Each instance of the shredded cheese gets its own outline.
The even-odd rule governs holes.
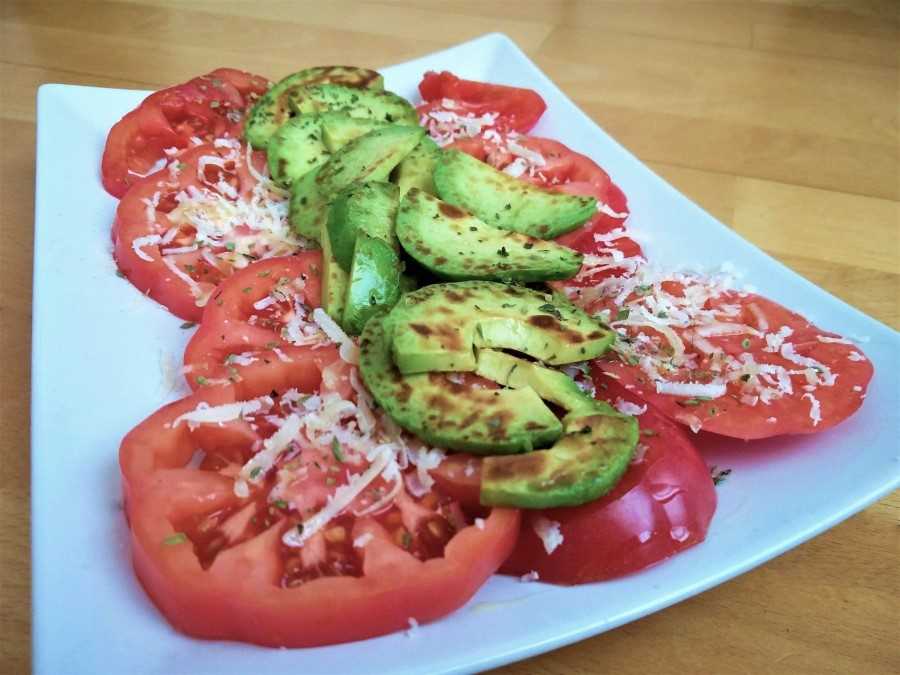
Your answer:
[[[541,516],[536,518],[532,522],[532,526],[535,533],[541,540],[544,548],[548,555],[552,554],[564,541],[564,537],[560,530],[560,523]]]

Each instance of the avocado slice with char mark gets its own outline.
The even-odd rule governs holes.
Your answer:
[[[517,389],[532,388],[542,399],[552,402],[568,412],[562,420],[564,435],[549,449],[535,451],[519,457],[489,457],[484,460],[481,487],[481,502],[486,505],[528,508],[548,508],[583,504],[605,494],[618,482],[630,462],[638,440],[638,426],[635,418],[620,414],[605,402],[595,400],[581,389],[574,380],[564,373],[497,351],[479,349],[476,373],[501,385]]]
[[[553,442],[561,435],[563,425],[532,389],[499,389],[475,388],[456,382],[448,375],[441,373],[402,374],[394,364],[391,353],[391,342],[395,328],[388,316],[378,315],[369,320],[360,338],[360,372],[367,387],[377,402],[397,424],[434,446],[481,454],[487,453],[498,454],[526,452]]]
[[[595,411],[585,410],[569,413],[562,419],[563,435],[548,449],[515,456],[490,456],[483,461],[480,500],[483,505],[538,509],[580,505],[594,500],[610,491],[629,467],[639,436],[637,419],[601,408]]]
[[[414,107],[403,98],[391,92],[362,89],[338,84],[322,84],[292,88],[285,93],[289,107],[296,114],[312,113],[327,111],[340,111],[357,118],[367,119],[394,124],[418,125],[418,116]]]
[[[293,181],[327,161],[331,154],[323,142],[322,119],[318,114],[307,114],[288,119],[271,137],[267,150],[267,157],[270,176],[275,182],[284,187],[289,187]]]
[[[575,276],[581,268],[582,254],[562,245],[488,225],[478,218],[413,186],[402,198],[398,212],[396,227],[400,243],[410,256],[440,277],[452,280],[483,279],[501,281],[532,282],[565,279]]]
[[[592,359],[604,353],[615,339],[613,332],[562,297],[526,288],[486,281],[468,281],[430,285],[404,295],[390,314],[396,328],[392,340],[393,355],[399,370],[404,373],[435,371],[474,371],[476,367],[475,347],[514,350],[553,366]]]
[[[459,150],[447,150],[442,153],[435,166],[433,177],[438,196],[443,200],[473,214],[489,225],[543,239],[555,238],[580,226],[597,213],[597,201],[594,197],[577,196],[549,190],[533,185],[502,172]]]
[[[249,113],[244,128],[244,136],[254,149],[265,149],[272,136],[285,121],[294,114],[289,108],[286,94],[293,88],[326,83],[334,83],[357,88],[379,90],[383,89],[383,77],[374,70],[348,66],[321,66],[303,70],[287,76],[272,86],[255,104]]]
[[[299,235],[312,239],[319,238],[321,222],[327,218],[328,206],[341,190],[358,181],[386,181],[393,169],[418,143],[425,133],[423,128],[409,126],[392,125],[369,132],[352,141],[331,156],[327,162],[294,182],[292,186],[289,214],[290,223]]]
[[[387,123],[375,120],[352,117],[343,112],[330,112],[322,114],[322,140],[327,150],[332,153],[336,152],[353,140],[376,129],[386,127]]]

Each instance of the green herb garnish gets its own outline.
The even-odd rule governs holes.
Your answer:
[[[180,544],[187,541],[187,536],[182,532],[178,532],[166,537],[163,541],[163,545],[168,546],[172,546]]]
[[[341,445],[337,438],[333,438],[331,444],[332,453],[335,459],[339,462],[343,463],[345,457],[344,457]]]

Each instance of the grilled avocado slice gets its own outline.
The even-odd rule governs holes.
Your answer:
[[[482,454],[501,454],[525,452],[554,442],[562,434],[562,424],[532,389],[476,389],[454,382],[450,376],[440,373],[402,374],[393,363],[391,348],[395,327],[386,315],[378,315],[368,321],[360,339],[360,374],[375,399],[397,424],[414,433],[428,443],[439,447]]]
[[[583,257],[581,253],[564,246],[530,236],[493,227],[457,207],[442,201],[413,186],[403,198],[398,211],[396,229],[401,245],[412,258],[442,278],[453,280],[482,279],[500,281],[532,282],[565,279],[575,276],[580,269]]]
[[[337,194],[329,208],[327,224],[335,257],[345,271],[350,271],[356,241],[358,232],[364,232],[383,241],[393,249],[400,251],[394,231],[394,225],[399,199],[399,188],[388,182],[371,181],[354,183]]]
[[[418,121],[418,116],[414,107],[403,98],[389,91],[368,90],[336,84],[322,84],[303,87],[292,88],[285,94],[290,108],[296,114],[330,111],[344,112],[352,117],[399,124],[416,125]]]
[[[514,456],[493,456],[485,458],[482,467],[480,501],[486,505],[538,509],[580,505],[598,498],[612,489],[627,470],[637,444],[639,433],[636,418],[607,410],[605,406],[594,411],[584,410],[567,414],[562,420],[563,434],[550,448]]]
[[[409,189],[414,187],[432,195],[436,194],[433,178],[434,170],[441,152],[440,148],[430,137],[426,136],[420,142],[406,158],[398,165],[393,173],[391,180],[399,186],[401,194],[405,194]]]
[[[383,77],[375,71],[362,68],[343,66],[321,66],[303,70],[285,77],[270,88],[255,104],[249,113],[244,128],[244,138],[256,149],[266,149],[272,136],[285,121],[294,114],[288,106],[287,94],[295,88],[326,83],[333,83],[361,89],[383,90]]]
[[[433,371],[454,371],[471,372],[476,370],[475,348],[504,349],[516,351],[548,364],[559,365],[592,359],[604,353],[615,339],[613,331],[561,297],[526,288],[485,281],[468,281],[430,285],[404,295],[390,314],[396,328],[392,340],[393,356],[399,370],[406,374]]]
[[[435,166],[433,177],[438,197],[473,214],[491,226],[544,239],[555,238],[580,226],[597,212],[597,200],[592,197],[578,196],[547,190],[510,176],[458,150],[447,150],[442,153]]]

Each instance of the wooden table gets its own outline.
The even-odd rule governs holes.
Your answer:
[[[29,668],[28,420],[35,90],[43,81],[154,89],[224,65],[235,66],[277,78],[304,65],[349,63],[376,67],[405,60],[496,29],[507,33],[594,119],[665,178],[735,230],[816,283],[891,326],[900,326],[898,287],[900,176],[898,82],[900,59],[900,4],[891,0],[787,1],[716,3],[547,2],[470,0],[290,3],[261,1],[18,2],[1,0],[0,71],[0,215],[0,352],[3,356],[0,435],[3,468],[0,479],[0,672],[19,673]],[[834,529],[757,570],[691,600],[614,631],[497,671],[505,673],[881,673],[900,672],[898,494],[893,495]]]

